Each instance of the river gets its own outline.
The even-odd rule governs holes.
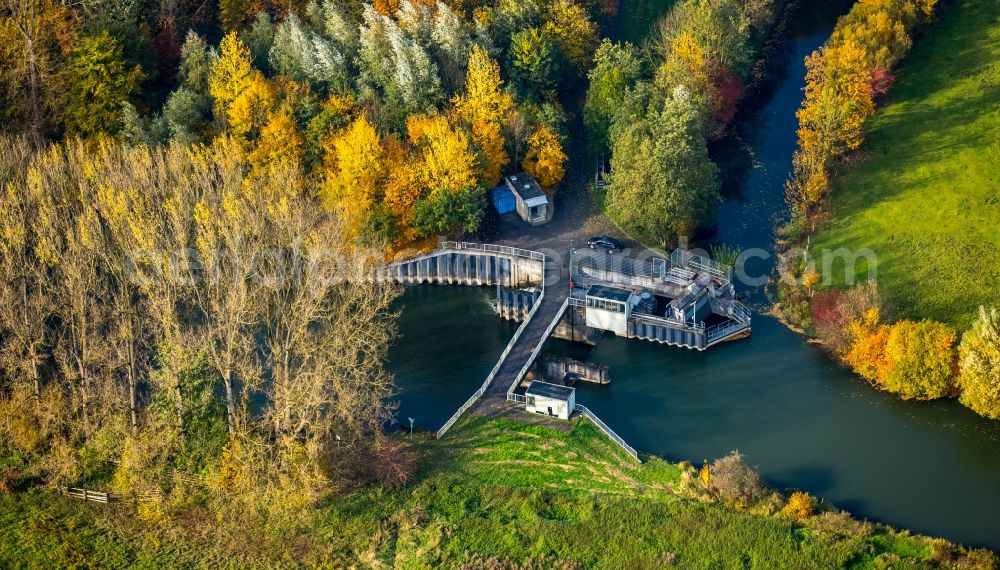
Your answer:
[[[924,403],[904,402],[876,390],[772,318],[755,313],[752,337],[699,352],[606,335],[594,349],[551,340],[546,350],[611,366],[611,385],[578,384],[577,401],[586,404],[635,448],[674,459],[709,460],[738,448],[774,486],[802,489],[859,515],[963,543],[1000,550],[1000,422],[987,421],[952,401]],[[390,352],[390,364],[402,388],[400,419],[411,413],[419,425],[435,428],[482,382],[515,327],[492,316],[486,298],[490,290],[418,286],[402,297],[401,337]],[[784,215],[783,185],[795,146],[795,112],[801,102],[805,71],[803,58],[827,39],[833,19],[806,10],[791,27],[787,58],[774,77],[773,91],[753,116],[741,122],[738,139],[749,161],[718,215],[718,239],[734,245],[772,249],[775,223]],[[762,291],[751,291],[751,303],[762,303]]]

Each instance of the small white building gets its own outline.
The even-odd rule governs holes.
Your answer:
[[[639,296],[630,290],[602,285],[593,285],[586,291],[586,323],[588,327],[602,330],[611,331],[620,336],[628,336],[628,322],[633,308],[638,301]]]
[[[548,197],[537,182],[530,176],[523,172],[505,177],[506,186],[514,195],[516,202],[516,210],[521,219],[532,225],[538,225],[543,224],[551,220],[553,213],[553,209]]]
[[[526,400],[526,411],[542,414],[568,420],[575,409],[575,388],[542,382],[536,380],[531,383],[525,392]]]

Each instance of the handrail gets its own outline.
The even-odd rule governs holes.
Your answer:
[[[567,298],[545,330],[539,343],[537,343],[531,354],[507,391],[507,399],[510,400],[513,393],[524,377],[540,352],[545,341],[549,336],[560,321],[569,303],[569,298]]]
[[[588,418],[612,440],[624,449],[627,454],[637,461],[641,462],[637,452],[633,447],[628,444],[592,412],[582,404],[575,404],[575,410],[580,412]]]
[[[750,327],[749,323],[738,321],[729,324],[723,323],[711,327],[706,333],[706,337],[709,342],[722,338],[731,334]]]
[[[482,385],[449,419],[436,433],[436,438],[440,439],[461,416],[466,411],[485,393],[489,386],[495,378],[507,357],[539,308],[545,295],[545,276],[546,262],[544,254],[540,254],[542,263],[541,293],[534,302],[525,319],[518,328],[493,368]],[[463,242],[443,242],[447,243],[465,243]]]
[[[494,253],[499,253],[512,256],[544,261],[545,257],[543,253],[535,251],[506,246],[502,246],[491,244],[485,244],[470,242],[444,241],[439,245],[442,249],[465,250],[470,250]]]
[[[656,325],[665,326],[679,330],[698,332],[704,332],[705,326],[704,321],[699,321],[693,325],[686,322],[680,322],[676,320],[649,314],[633,313],[631,317],[639,321],[644,321]]]

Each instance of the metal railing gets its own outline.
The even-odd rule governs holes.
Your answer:
[[[581,413],[589,419],[603,432],[613,441],[623,448],[627,454],[637,461],[641,462],[637,452],[633,447],[628,444],[592,412],[582,404],[575,404],[575,410]]]
[[[730,266],[723,264],[704,256],[694,254],[689,251],[681,249],[675,249],[671,255],[671,264],[676,266],[687,267],[692,267],[726,279],[730,279],[732,271]]]
[[[543,333],[540,341],[538,342],[524,365],[518,373],[507,392],[507,399],[512,401],[512,395],[521,382],[540,352],[546,340],[560,321],[569,303],[569,298],[567,298],[562,305]]]
[[[741,322],[750,322],[752,313],[749,308],[738,301],[734,300],[723,300],[711,299],[710,301],[713,313],[719,314],[730,317]]]
[[[672,328],[677,330],[690,331],[700,333],[705,332],[705,324],[702,320],[693,324],[663,317],[653,315],[633,313],[632,318],[638,322],[644,322],[650,324]]]
[[[534,302],[527,316],[518,328],[493,368],[482,385],[449,419],[436,433],[436,438],[440,439],[454,424],[486,391],[495,378],[506,359],[541,305],[545,295],[545,268],[546,263],[545,256],[539,252],[528,252],[528,250],[516,250],[540,255],[542,264],[542,279],[540,295]],[[481,246],[484,244],[471,244],[464,242],[443,242],[442,247],[446,244],[473,245]],[[502,248],[506,246],[491,246],[489,247]],[[514,250],[518,248],[507,248]]]
[[[736,332],[750,328],[749,322],[732,321],[728,323],[722,323],[709,328],[706,332],[706,338],[709,343],[726,337]]]
[[[544,263],[545,258],[544,254],[540,252],[505,246],[469,242],[447,241],[443,241],[440,245],[441,249],[480,251],[488,253],[494,253],[543,261]]]
[[[585,249],[572,251],[571,268],[581,267],[615,273],[628,276],[643,277],[653,279],[663,279],[668,269],[667,260],[662,258],[637,259],[621,255],[609,255],[599,251],[592,251]]]

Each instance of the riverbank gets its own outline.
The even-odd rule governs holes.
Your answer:
[[[169,565],[175,567],[287,567],[301,564],[331,567],[416,568],[639,568],[733,566],[763,568],[934,567],[941,562],[987,568],[995,559],[984,551],[968,551],[941,541],[849,519],[832,511],[795,520],[777,504],[740,510],[704,496],[689,467],[648,456],[638,465],[585,420],[557,429],[508,420],[469,417],[458,423],[445,440],[414,438],[421,466],[410,486],[394,492],[377,488],[357,491],[321,507],[291,531],[270,529],[226,529],[224,523],[188,515],[183,530],[136,519],[133,506],[125,503],[107,505],[85,504],[39,490],[0,496],[0,565],[7,567],[63,567],[84,560],[96,566],[129,567]]]
[[[1000,104],[1000,4],[989,0],[963,0],[945,8],[938,21],[918,41],[900,68],[887,104],[877,112],[866,130],[864,152],[833,182],[830,222],[817,232],[812,242],[812,253],[845,248],[855,251],[870,250],[876,255],[878,285],[902,318],[939,320],[960,331],[967,330],[977,315],[977,306],[995,304],[1000,276],[1000,235],[994,229],[1000,214],[1000,195],[997,190],[996,173],[1000,166],[1000,114],[996,110]],[[828,276],[834,288],[866,278],[866,263],[850,269],[840,260]]]

